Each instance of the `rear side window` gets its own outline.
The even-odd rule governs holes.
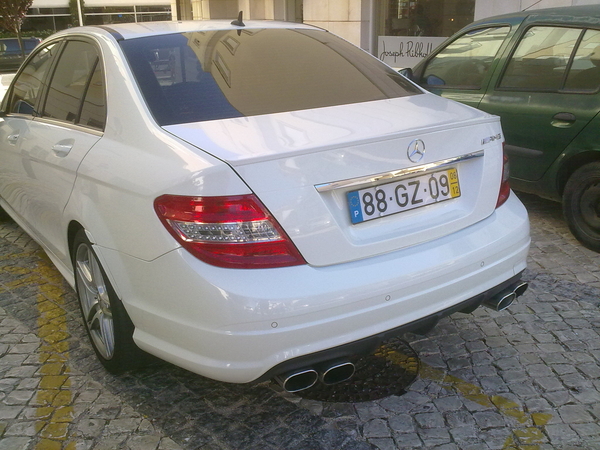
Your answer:
[[[600,31],[596,30],[586,30],[582,40],[577,49],[566,82],[565,89],[589,91],[597,91],[600,86]]]
[[[62,53],[50,83],[42,116],[98,129],[104,129],[105,108],[103,75],[101,61],[95,46],[90,43],[82,41],[69,41]]]
[[[422,82],[426,87],[464,89],[480,89],[492,63],[510,29],[508,26],[502,26],[473,30],[459,37],[437,54],[428,64],[423,73]]]
[[[526,31],[510,59],[499,85],[499,89],[530,91],[555,92],[596,92],[600,87],[600,31],[588,29],[546,26],[535,26]]]
[[[539,26],[530,28],[522,38],[511,58],[499,86],[501,88],[514,88],[528,90],[542,90],[555,91],[560,88],[572,53],[581,34],[581,29]]]
[[[121,44],[148,105],[158,123],[164,125],[275,113],[370,101],[419,94],[420,90],[394,71],[361,50],[329,33],[319,30],[279,29],[248,29],[185,33],[124,40]]]
[[[105,91],[104,84],[104,74],[99,60],[96,65],[87,89],[78,123],[84,126],[103,130],[105,125],[106,113]]]

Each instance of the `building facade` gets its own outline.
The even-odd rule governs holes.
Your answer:
[[[103,24],[165,20],[218,19],[235,18],[240,10],[244,11],[244,18],[251,19],[281,20],[307,23],[328,29],[374,54],[381,53],[381,36],[417,37],[447,37],[474,20],[498,14],[528,9],[600,3],[600,0],[85,0],[82,15],[85,24]],[[77,13],[73,9],[74,1],[64,0],[34,0],[24,25],[24,30],[59,30],[78,24]]]

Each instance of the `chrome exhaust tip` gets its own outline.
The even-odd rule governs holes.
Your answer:
[[[512,292],[507,290],[483,302],[483,305],[496,311],[501,311],[509,307],[514,301],[518,297],[524,294],[528,287],[528,282],[522,282],[513,288]]]
[[[528,288],[528,284],[527,282],[523,282],[516,287],[514,291],[514,292],[518,298],[519,297],[525,293]]]
[[[286,392],[294,393],[310,388],[318,381],[319,377],[318,373],[312,369],[306,369],[298,371],[291,372],[277,376],[275,376],[275,380],[279,383]]]
[[[347,362],[342,362],[344,363],[339,363],[332,366],[323,371],[320,378],[322,383],[326,385],[331,385],[343,382],[349,380],[353,376],[355,371],[355,367],[353,363]]]
[[[518,297],[514,291],[513,292],[501,294],[487,300],[483,302],[483,305],[496,311],[502,311],[509,307],[514,301]]]

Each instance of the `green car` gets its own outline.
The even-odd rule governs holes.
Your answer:
[[[505,149],[510,161],[511,185],[515,190],[536,194],[542,197],[562,202],[563,211],[572,233],[588,248],[600,252],[600,56],[600,5],[532,10],[492,17],[469,25],[447,40],[412,70],[406,69],[401,72],[426,89],[443,96],[472,106],[501,117],[505,141]]]

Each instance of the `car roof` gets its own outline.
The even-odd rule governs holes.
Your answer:
[[[511,13],[489,17],[475,22],[468,27],[477,26],[492,22],[506,21],[513,22],[518,19],[523,20],[527,18],[531,21],[549,21],[566,24],[573,23],[592,25],[598,26],[600,17],[600,5],[582,5],[576,6],[549,8],[527,10]]]
[[[188,32],[201,32],[223,30],[234,30],[271,29],[320,29],[313,26],[297,23],[262,20],[252,20],[244,21],[244,26],[237,26],[232,24],[230,20],[195,20],[191,21],[170,21],[114,24],[103,26],[93,26],[75,27],[56,34],[78,34],[83,33],[95,34],[107,31],[120,40],[125,40],[143,37]]]

